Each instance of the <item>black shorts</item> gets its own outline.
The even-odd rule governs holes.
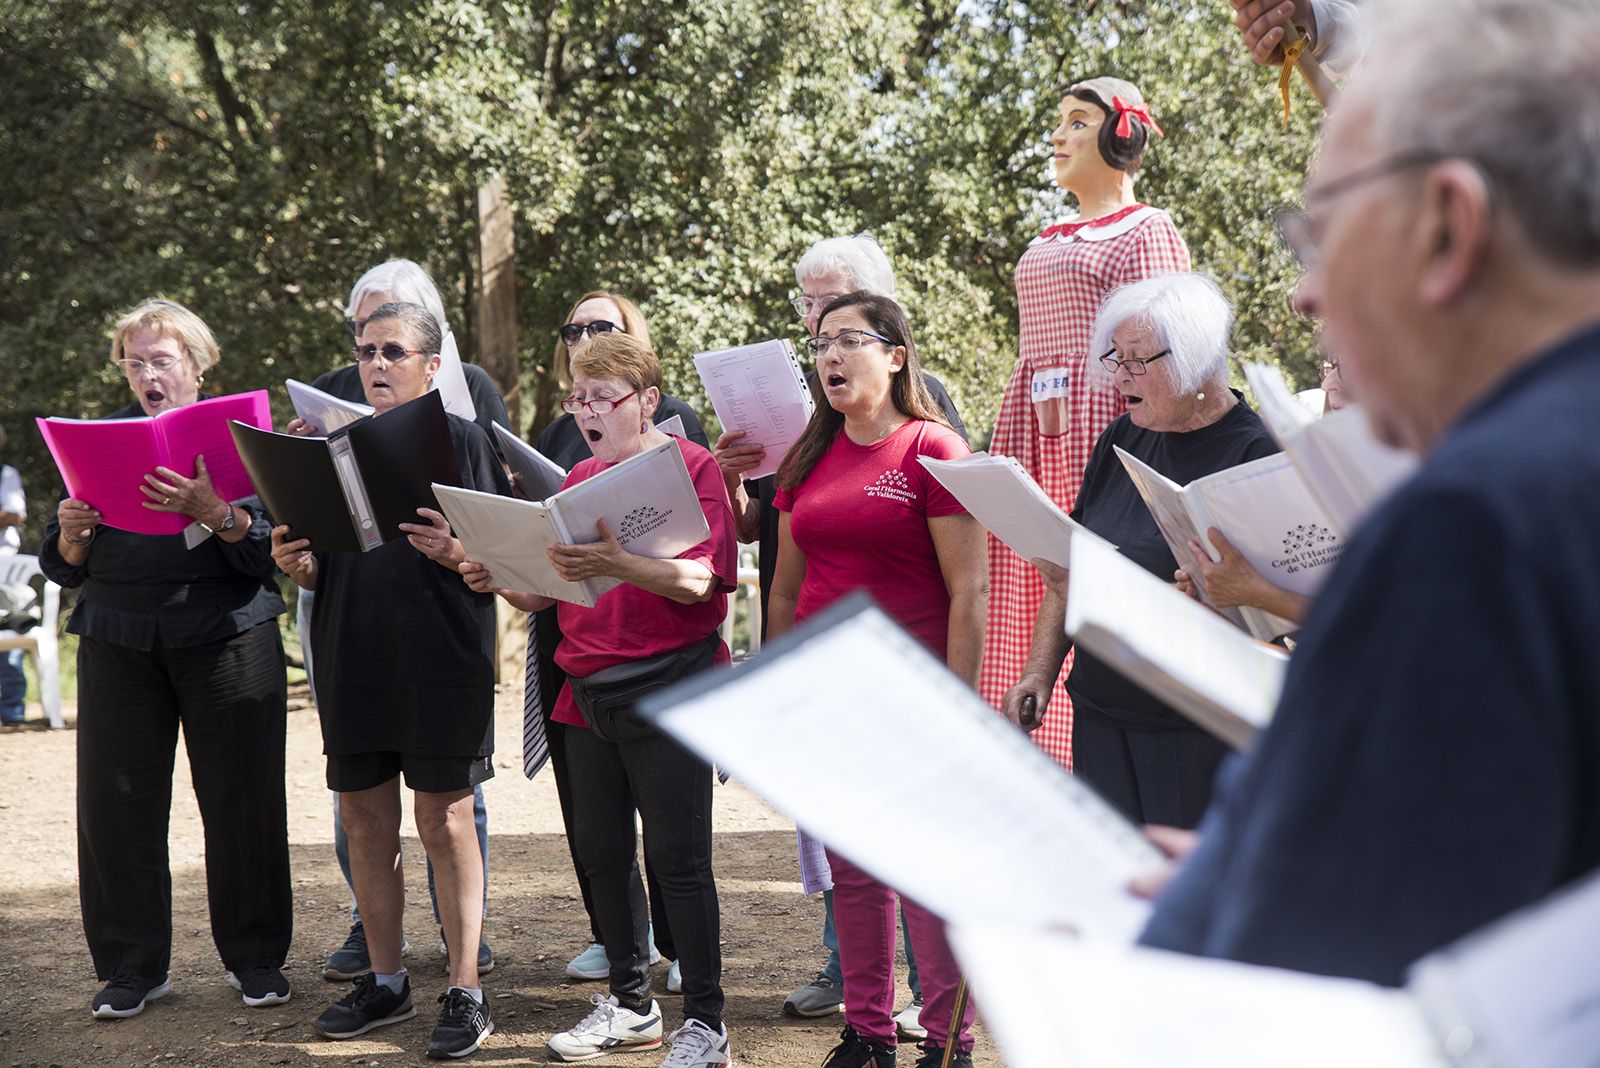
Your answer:
[[[356,792],[376,787],[403,773],[406,787],[418,792],[441,793],[470,789],[494,776],[492,758],[427,757],[388,751],[327,756],[326,785],[335,792]]]

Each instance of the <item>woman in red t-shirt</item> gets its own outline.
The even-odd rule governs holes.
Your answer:
[[[937,654],[962,679],[975,686],[981,659],[987,583],[985,531],[918,461],[918,456],[955,459],[969,452],[926,390],[905,315],[893,299],[856,291],[829,304],[810,343],[825,400],[780,468],[774,505],[780,512],[778,563],[769,601],[768,637],[774,637],[849,593],[864,589],[898,622]],[[893,1021],[895,892],[830,850],[836,923],[843,971],[846,1028],[826,1067],[892,1066],[897,1032]],[[947,1044],[959,973],[938,918],[908,900],[903,902],[926,1002],[921,1021],[928,1033],[919,1064],[938,1065]],[[961,1024],[954,1064],[971,1065],[970,1007]]]
[[[573,793],[575,850],[590,882],[596,917],[610,964],[610,996],[594,995],[594,1008],[576,1026],[551,1038],[548,1051],[556,1061],[585,1060],[607,1053],[656,1048],[662,1044],[662,1013],[651,995],[645,899],[633,867],[636,854],[634,807],[642,817],[647,861],[659,879],[681,966],[685,1022],[671,1037],[673,1052],[684,1064],[730,1064],[727,1032],[723,1026],[719,910],[711,863],[711,768],[660,732],[635,723],[620,741],[595,734],[573,696],[571,679],[586,679],[603,670],[711,643],[715,664],[730,662],[718,634],[737,575],[737,540],[721,471],[709,451],[687,440],[667,437],[650,419],[660,400],[661,369],[654,353],[635,337],[615,331],[598,336],[570,359],[574,391],[562,406],[574,415],[594,455],[573,467],[564,485],[570,487],[669,439],[680,448],[710,529],[707,539],[671,560],[629,554],[602,522],[599,542],[552,547],[549,557],[556,571],[569,582],[604,576],[623,580],[589,607],[563,602],[558,607],[562,639],[554,658],[567,675],[552,716],[570,727],[565,743]],[[508,602],[522,611],[540,611],[555,602],[532,593],[497,589]],[[470,561],[460,568],[474,590],[496,589],[491,574]]]

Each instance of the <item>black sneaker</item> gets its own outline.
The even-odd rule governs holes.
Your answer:
[[[494,1027],[488,1005],[478,1001],[465,991],[457,987],[451,987],[438,999],[442,1005],[440,1017],[427,1046],[427,1057],[434,1059],[464,1058],[476,1051],[484,1039],[493,1033]]]
[[[358,979],[351,993],[326,1009],[313,1024],[315,1030],[326,1038],[338,1040],[352,1038],[378,1027],[390,1025],[410,1019],[417,1014],[412,1002],[408,976],[403,981],[401,991],[397,994],[381,984],[369,973]]]
[[[944,1065],[945,1047],[934,1045],[926,1042],[919,1045],[920,1055],[913,1068],[940,1068]],[[971,1052],[957,1050],[950,1059],[950,1068],[972,1068],[973,1062]]]
[[[371,971],[370,958],[363,924],[359,922],[353,924],[343,945],[326,959],[323,970],[324,978],[335,981],[350,981]]]
[[[896,1051],[894,1047],[868,1041],[860,1036],[853,1027],[846,1025],[841,1032],[841,1042],[827,1056],[821,1068],[864,1068],[869,1065],[873,1068],[896,1068]]]
[[[480,936],[480,942],[477,960],[477,970],[480,976],[492,972],[497,964],[493,954],[485,939]],[[443,928],[439,928],[439,941],[440,953],[448,959],[449,951]]]
[[[129,975],[119,975],[111,979],[91,1001],[91,1015],[97,1019],[117,1019],[131,1017],[143,1011],[147,1002],[166,996],[171,989],[167,976],[163,976],[158,979]]]
[[[227,981],[232,988],[241,992],[244,1005],[251,1007],[261,1007],[277,1005],[288,1002],[292,996],[290,983],[279,968],[265,968],[243,969],[236,973],[232,971],[227,972]]]

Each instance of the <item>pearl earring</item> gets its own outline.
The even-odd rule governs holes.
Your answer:
[[[1196,394],[1196,401],[1203,401],[1207,395],[1202,391]]]

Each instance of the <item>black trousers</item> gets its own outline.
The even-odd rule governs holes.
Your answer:
[[[663,734],[615,744],[598,738],[588,729],[568,728],[565,739],[573,792],[576,853],[590,883],[596,919],[609,957],[611,990],[626,1004],[647,1003],[650,997],[646,910],[643,890],[633,871],[637,849],[634,812],[642,817],[647,864],[659,880],[665,913],[675,932],[683,985],[685,1018],[699,1019],[714,1029],[720,1028],[724,999],[721,987],[720,914],[712,867],[711,768]]]
[[[1159,824],[1189,829],[1196,826],[1209,804],[1217,768],[1230,751],[1227,745],[1203,730],[1178,726],[1172,730],[1124,728],[1091,715],[1074,715],[1072,747],[1074,771],[1128,818],[1137,823]]]
[[[89,638],[80,640],[77,741],[79,878],[84,930],[99,979],[128,974],[156,978],[168,974],[171,952],[171,888],[168,836],[176,742],[181,723],[204,832],[208,899],[213,937],[224,966],[230,970],[282,966],[292,937],[292,909],[285,795],[286,681],[284,659],[276,621],[269,621],[225,640],[198,647],[141,651]]]
[[[554,652],[562,639],[556,609],[552,607],[534,614],[538,644],[540,691],[551,768],[555,781],[566,836],[583,904],[591,926],[591,941],[604,943],[595,914],[591,887],[577,854],[574,829],[571,779],[566,752],[566,731],[573,729],[551,718],[566,675],[554,661]],[[648,891],[655,946],[663,958],[677,960],[671,925],[664,908],[661,888],[647,860],[644,869],[644,881]],[[636,860],[632,878],[636,883],[640,878]]]

